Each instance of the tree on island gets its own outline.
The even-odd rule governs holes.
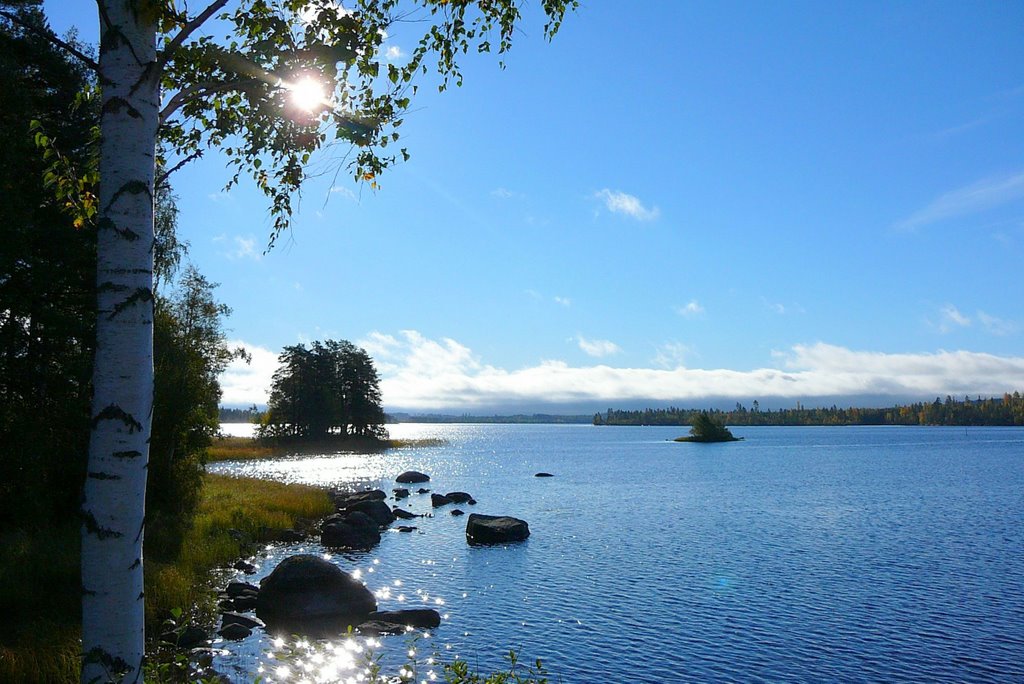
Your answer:
[[[441,91],[451,82],[461,86],[458,58],[471,50],[507,52],[522,20],[516,0],[356,0],[351,9],[325,0],[235,0],[227,11],[228,0],[212,0],[196,14],[186,4],[161,0],[97,0],[100,40],[98,60],[72,42],[60,40],[46,27],[28,26],[14,9],[34,0],[0,0],[1,16],[60,47],[97,75],[100,93],[99,190],[96,196],[79,193],[76,174],[54,165],[51,184],[64,190],[77,211],[76,226],[95,219],[97,230],[97,308],[86,486],[82,498],[83,681],[139,681],[144,650],[142,546],[153,396],[154,244],[154,195],[166,176],[211,148],[225,152],[233,169],[229,187],[248,174],[268,198],[274,226],[270,241],[289,226],[292,196],[303,184],[310,155],[333,139],[357,147],[349,165],[356,179],[371,183],[397,159],[383,148],[399,139],[398,131],[416,88],[414,77],[427,73],[428,56],[435,55]],[[388,61],[383,43],[398,21],[408,28],[423,27],[424,34],[403,66]],[[577,0],[543,0],[546,37],[553,35]]]
[[[280,368],[274,373],[268,406],[256,433],[261,438],[280,439],[321,440],[336,436],[381,439],[386,438],[385,415],[381,405],[379,378],[371,357],[362,349],[346,341],[315,342],[308,348],[302,344],[286,347],[279,356]]]
[[[705,410],[694,415],[689,436],[676,438],[675,441],[686,442],[715,442],[738,441],[739,438],[734,437],[729,429],[713,420]]]

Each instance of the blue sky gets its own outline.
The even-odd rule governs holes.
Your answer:
[[[471,55],[464,61],[465,85],[442,94],[425,87],[402,128],[413,159],[384,175],[379,191],[352,183],[336,154],[314,163],[321,175],[305,189],[291,234],[263,255],[270,228],[263,197],[248,184],[224,194],[225,159],[214,153],[176,175],[181,235],[191,243],[191,258],[233,309],[229,335],[255,352],[253,364],[224,375],[225,404],[262,403],[276,355],[284,345],[330,337],[362,343],[378,361],[387,408],[418,410],[602,410],[608,406],[722,403],[869,403],[1024,390],[1024,29],[1024,4],[1006,2],[774,3],[590,1],[569,18],[552,44],[543,41],[535,1],[503,71],[492,57]],[[86,38],[96,35],[90,2],[47,0],[47,10],[58,32],[76,23]],[[422,27],[407,25],[390,32],[388,45],[408,53]]]

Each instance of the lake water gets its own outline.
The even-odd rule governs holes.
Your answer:
[[[863,682],[1024,682],[1024,428],[770,427],[733,429],[745,441],[710,445],[667,442],[685,432],[683,428],[528,425],[404,425],[389,426],[393,437],[441,437],[447,446],[403,449],[372,456],[338,455],[210,465],[212,471],[353,489],[394,487],[393,477],[407,468],[429,472],[433,491],[469,491],[480,503],[464,511],[526,518],[533,534],[527,542],[506,547],[474,548],[465,544],[465,521],[437,508],[434,517],[415,520],[416,534],[388,533],[372,553],[330,555],[345,571],[356,571],[377,595],[382,609],[435,606],[446,616],[440,628],[419,646],[492,670],[511,647],[527,662],[539,657],[564,682],[850,681]],[[232,652],[217,660],[221,670],[241,681],[251,681],[269,646],[263,634],[224,647]],[[259,561],[258,581],[285,556],[301,552],[328,553],[313,543],[271,546]],[[382,637],[384,662],[401,662],[409,643],[407,636]],[[430,512],[429,494],[405,500],[413,512]],[[553,472],[554,478],[534,478],[537,471]]]

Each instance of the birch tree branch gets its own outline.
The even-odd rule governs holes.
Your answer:
[[[94,72],[99,73],[99,64],[94,60],[72,45],[56,36],[53,32],[44,30],[23,21],[15,14],[5,10],[0,10],[0,15],[12,22],[12,23],[33,34],[44,39],[73,56]]]

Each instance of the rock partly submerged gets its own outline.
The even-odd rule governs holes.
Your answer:
[[[324,521],[321,531],[321,542],[324,546],[356,550],[369,550],[381,542],[380,526],[375,519],[361,511],[353,511],[346,514],[337,514],[330,516]]]
[[[367,620],[369,615],[377,609],[376,600],[368,588],[333,564],[319,556],[304,554],[285,558],[261,583],[256,609],[257,616],[266,623],[268,630],[274,633],[282,632],[321,636],[337,635]]]
[[[467,521],[466,532],[467,541],[471,544],[477,545],[496,544],[521,541],[526,539],[531,535],[526,521],[509,516],[494,516],[471,513]]]
[[[416,471],[405,471],[396,477],[396,482],[403,484],[409,484],[426,482],[430,481],[429,475]]]

